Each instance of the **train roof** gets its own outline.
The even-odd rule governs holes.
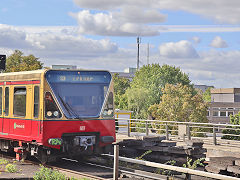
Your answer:
[[[106,70],[94,70],[78,69],[74,70],[58,69],[40,69],[42,70],[25,71],[16,72],[0,73],[0,81],[13,81],[30,80],[40,80],[42,75],[47,71],[51,70],[56,71],[88,71],[105,71],[110,72]]]
[[[0,73],[0,81],[10,81],[27,80],[38,80],[40,79],[42,74],[46,71],[48,70],[46,69],[42,69],[40,70],[26,71],[16,72]]]

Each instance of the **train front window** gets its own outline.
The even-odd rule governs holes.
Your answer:
[[[49,71],[46,73],[46,77],[64,113],[67,118],[82,118],[95,117],[99,117],[101,112],[102,108],[109,86],[111,80],[111,76],[109,72],[101,71],[91,71],[93,72],[87,71]]]

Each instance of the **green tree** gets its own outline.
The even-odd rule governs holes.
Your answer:
[[[151,64],[153,65],[148,65],[144,66],[137,72],[136,72],[127,94],[128,96],[128,104],[129,110],[135,111],[134,112],[135,119],[136,118],[148,118],[148,114],[147,111],[150,106],[155,104],[159,104],[161,99],[162,93],[162,89],[167,83],[171,84],[175,84],[180,83],[184,85],[191,86],[189,78],[187,74],[183,73],[180,69],[181,68],[176,68],[175,66],[165,65],[160,66],[159,64]],[[137,109],[136,106],[143,103],[145,104],[139,107]],[[140,92],[144,92],[142,94],[138,93]],[[145,101],[143,102],[138,102],[140,101]]]
[[[221,138],[223,139],[238,140],[240,140],[240,127],[232,126],[227,126],[227,128],[223,130],[223,134],[233,134],[231,135],[225,135]],[[240,125],[240,112],[237,113],[239,114],[231,115],[230,116],[230,124],[236,125]],[[235,136],[236,135],[238,136]]]
[[[127,109],[128,107],[127,103],[128,103],[127,95],[125,94],[126,90],[130,87],[130,80],[126,78],[120,77],[119,78],[119,73],[118,75],[117,73],[113,75],[114,86],[114,90],[115,98],[114,97],[115,108],[120,109]]]
[[[151,111],[152,116],[159,120],[168,121],[192,122],[208,122],[206,115],[207,115],[208,103],[205,102],[200,94],[195,94],[195,96],[192,92],[192,88],[186,85],[179,84],[175,85],[170,84],[166,84],[165,88],[162,89],[163,94],[161,99],[161,103],[153,105],[149,108],[150,113]]]
[[[5,72],[13,72],[26,71],[33,70],[42,69],[43,62],[42,64],[38,59],[40,58],[37,58],[33,55],[23,56],[23,53],[19,50],[15,50],[13,54],[8,57],[6,61],[6,68]]]
[[[201,94],[197,93],[198,94],[193,94],[192,92],[192,88],[186,85],[178,84],[176,85],[166,84],[165,88],[162,89],[163,94],[161,99],[161,103],[153,105],[149,108],[149,111],[154,118],[160,121],[158,121],[151,125],[156,129],[161,129],[162,125],[161,121],[169,121],[192,122],[208,122],[206,115],[207,115],[208,104],[204,101]],[[198,132],[202,131],[206,131],[206,129],[200,128],[192,128],[192,131]],[[175,126],[170,126],[169,129],[173,130],[177,130]],[[204,134],[197,133],[199,134],[193,133],[193,135],[200,135],[202,136]]]
[[[211,87],[207,88],[207,90],[203,93],[203,97],[204,101],[209,102],[211,102],[211,91],[212,87]]]
[[[145,88],[129,88],[126,93],[127,97],[128,108],[132,111],[134,112],[134,118],[138,118],[141,119],[143,117],[148,117],[148,110],[149,106],[148,103],[146,103],[148,100],[149,90]]]

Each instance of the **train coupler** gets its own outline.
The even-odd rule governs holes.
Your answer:
[[[25,149],[22,147],[15,147],[14,150],[15,153],[16,151],[16,160],[18,161],[22,160],[23,156],[25,152]]]

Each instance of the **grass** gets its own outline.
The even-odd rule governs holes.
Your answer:
[[[7,160],[5,159],[0,159],[0,170],[3,171],[10,173],[14,173],[18,172],[18,170],[15,164],[15,162],[11,163]]]

